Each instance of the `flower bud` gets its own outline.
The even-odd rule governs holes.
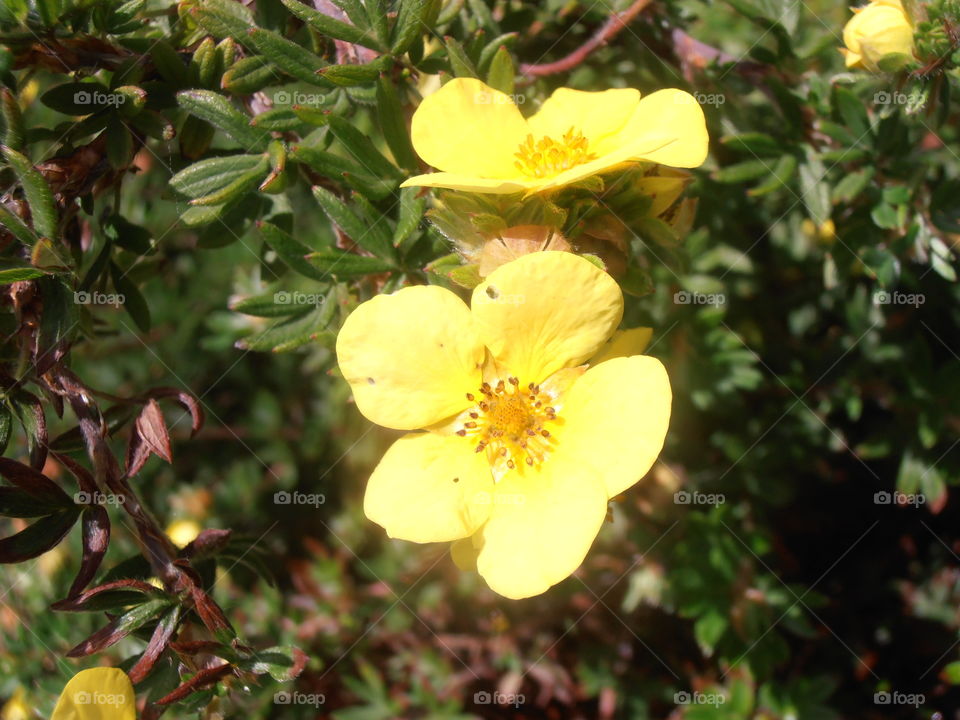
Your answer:
[[[908,62],[913,59],[914,30],[910,19],[904,10],[901,0],[873,0],[869,5],[854,10],[855,14],[846,25],[843,32],[843,38],[846,48],[841,50],[845,55],[847,67],[861,67],[872,72],[880,72],[895,61]],[[882,69],[881,61],[886,61]]]

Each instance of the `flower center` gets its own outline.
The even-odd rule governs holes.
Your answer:
[[[530,133],[515,153],[516,158],[515,165],[525,176],[536,178],[551,177],[580,164],[596,159],[596,154],[588,152],[590,144],[580,131],[572,127],[558,140],[545,136],[536,141]]]
[[[484,381],[480,389],[480,400],[473,393],[467,393],[467,399],[478,403],[468,414],[470,419],[455,433],[462,437],[469,436],[477,441],[476,452],[485,452],[495,470],[504,471],[513,469],[522,464],[532,467],[539,464],[544,458],[551,444],[551,433],[545,428],[545,424],[556,419],[556,410],[548,404],[552,399],[532,382],[523,390],[517,377],[509,377],[505,383],[502,379],[494,387]]]

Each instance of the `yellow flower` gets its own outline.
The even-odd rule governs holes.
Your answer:
[[[577,570],[604,521],[608,501],[637,482],[650,468],[662,448],[670,416],[671,392],[666,370],[658,360],[640,354],[651,336],[648,328],[618,332],[624,297],[615,281],[588,260],[568,252],[549,251],[527,254],[498,268],[473,290],[471,308],[449,290],[434,286],[413,286],[363,302],[347,319],[337,340],[338,362],[362,414],[379,425],[409,431],[390,447],[370,478],[364,500],[365,514],[394,537],[420,543],[456,541],[451,552],[460,567],[474,566],[494,591],[513,599],[539,594]]]
[[[511,97],[475,79],[456,78],[423,100],[413,116],[411,133],[414,146],[421,159],[442,171],[410,178],[402,185],[440,187],[486,193],[536,192],[558,188],[632,161],[645,161],[677,167],[698,167],[706,158],[708,139],[703,112],[693,96],[677,89],[660,90],[642,98],[635,89],[611,89],[598,93],[559,88],[532,117],[525,119]]]
[[[123,671],[116,668],[100,667],[81,671],[68,682],[61,694],[51,716],[51,720],[136,720],[135,696],[132,684],[129,678]]]
[[[913,29],[910,19],[904,10],[901,0],[873,0],[870,4],[862,8],[854,9],[855,14],[844,27],[843,40],[846,47],[840,51],[845,54],[846,67],[861,67],[873,72],[881,72],[880,61],[889,56],[899,56],[905,59],[913,59]]]
[[[176,547],[181,549],[197,538],[202,529],[198,523],[189,519],[181,519],[171,522],[166,529],[166,533]]]

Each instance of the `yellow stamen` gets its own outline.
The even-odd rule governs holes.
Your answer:
[[[484,382],[479,391],[483,398],[465,414],[470,418],[455,433],[462,437],[470,436],[477,441],[476,452],[485,452],[498,477],[504,472],[515,469],[522,464],[531,467],[539,465],[554,441],[550,432],[543,427],[545,423],[556,420],[556,410],[551,406],[546,407],[541,399],[553,402],[552,398],[533,382],[522,389],[517,377],[510,377],[505,381],[499,380],[494,387]],[[468,393],[467,398],[472,401],[476,401],[475,395]]]
[[[532,134],[528,135],[515,154],[517,158],[515,165],[521,172],[529,177],[537,178],[552,177],[573,167],[596,159],[597,154],[589,152],[589,143],[580,130],[571,127],[559,141],[546,136],[535,141]]]

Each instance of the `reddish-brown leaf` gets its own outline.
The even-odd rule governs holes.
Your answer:
[[[182,549],[181,556],[187,558],[200,558],[209,556],[214,554],[224,547],[229,540],[232,531],[228,529],[205,529],[191,542]]]
[[[222,678],[232,672],[232,666],[229,662],[218,666],[201,670],[189,680],[182,684],[172,692],[155,702],[159,705],[167,705],[176,702],[190,694],[215,684]]]
[[[110,523],[108,514],[105,508],[99,505],[95,505],[85,508],[83,515],[83,551],[80,569],[68,592],[68,598],[72,598],[78,595],[88,585],[95,575],[109,546],[110,536]]]
[[[54,603],[51,607],[56,610],[65,611],[82,611],[87,608],[83,607],[92,599],[103,593],[119,591],[132,591],[150,595],[158,592],[157,588],[143,581],[131,579],[124,579],[103,584],[82,592],[75,597],[71,597]]]
[[[140,658],[128,674],[132,682],[136,684],[146,678],[169,643],[179,623],[180,617],[180,608],[176,605],[157,625],[148,644]]]
[[[172,398],[182,406],[191,416],[192,435],[196,434],[202,426],[204,422],[204,412],[198,400],[191,394],[174,388],[166,387],[152,389],[148,395],[158,398]]]
[[[137,419],[135,426],[137,431],[150,451],[168,462],[172,462],[172,452],[170,438],[162,412],[158,403],[152,397],[144,407]]]
[[[40,500],[56,505],[67,507],[73,504],[70,497],[55,483],[37,470],[8,458],[0,457],[0,475],[18,487]]]

